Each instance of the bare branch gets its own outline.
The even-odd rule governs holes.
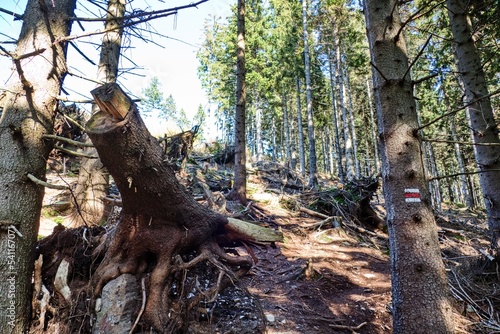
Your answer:
[[[428,75],[424,77],[417,79],[413,81],[413,85],[416,85],[420,83],[435,77],[438,76],[438,73],[434,73],[429,75]]]
[[[69,97],[62,96],[58,95],[60,96],[56,96],[56,99],[60,101],[66,102],[79,103],[93,103],[93,100],[91,99],[78,100],[72,99],[67,98]]]
[[[89,159],[96,159],[100,158],[98,156],[90,155],[72,150],[65,148],[59,145],[54,145],[54,148],[65,153],[75,156],[79,157],[83,157]]]
[[[68,143],[68,144],[77,146],[86,147],[94,147],[93,144],[72,140],[68,138],[55,135],[47,134],[46,134],[42,136],[44,138],[51,139],[59,141]]]
[[[28,173],[27,176],[31,181],[37,184],[47,188],[62,190],[66,190],[70,188],[69,187],[65,185],[56,185],[48,183],[39,179],[32,175],[33,174]]]
[[[455,144],[455,143],[463,145],[488,146],[500,146],[500,143],[480,143],[466,142],[460,141],[446,140],[434,138],[422,138],[422,141],[430,142],[451,143]]]
[[[500,171],[500,169],[491,169],[487,170],[475,170],[477,171],[466,172],[451,174],[441,176],[431,177],[433,178],[428,178],[427,181],[440,180],[438,179],[449,178],[454,177],[462,175],[470,175],[483,173],[487,172]]]
[[[446,117],[454,114],[484,99],[489,98],[500,93],[500,89],[499,89],[495,91],[470,102],[461,107],[446,113],[433,120],[428,123],[421,126],[415,130],[416,132],[421,130],[429,126]]]
[[[9,10],[7,10],[3,8],[0,7],[0,12],[2,12],[8,14],[12,16],[17,20],[22,20],[24,16],[20,14],[18,14]]]
[[[432,37],[432,35],[429,35],[428,39],[426,41],[423,46],[420,50],[419,52],[408,67],[401,80],[404,81],[406,76],[409,72],[416,62],[420,57],[430,41]]]

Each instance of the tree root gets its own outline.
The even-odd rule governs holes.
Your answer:
[[[228,255],[211,237],[207,239],[192,251],[185,245],[191,231],[182,231],[177,227],[165,225],[158,225],[153,222],[141,228],[141,224],[123,224],[119,226],[117,232],[103,261],[93,276],[94,298],[100,294],[105,284],[122,274],[140,275],[149,273],[149,284],[146,302],[142,316],[143,325],[149,326],[162,333],[174,332],[187,325],[188,319],[200,303],[211,303],[216,299],[220,291],[247,273],[253,263],[251,257]],[[196,233],[192,232],[195,238]]]

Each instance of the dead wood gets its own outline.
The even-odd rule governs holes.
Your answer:
[[[198,126],[194,126],[191,130],[182,132],[178,134],[168,137],[163,138],[164,146],[164,150],[169,161],[169,162],[174,170],[179,170],[183,169],[186,163],[189,153],[192,152],[194,139],[198,131]]]
[[[158,141],[150,135],[141,118],[136,106],[116,84],[107,84],[92,91],[92,95],[102,110],[92,117],[87,124],[87,131],[103,162],[113,177],[122,197],[123,207],[121,217],[108,251],[93,278],[94,294],[99,295],[104,285],[109,281],[124,273],[139,274],[150,272],[148,297],[143,316],[146,322],[161,332],[172,330],[183,326],[182,315],[196,304],[193,299],[185,306],[176,308],[175,303],[178,299],[172,296],[171,285],[180,272],[190,269],[200,262],[211,262],[218,270],[214,294],[224,285],[223,281],[231,280],[247,272],[252,264],[251,258],[227,255],[216,243],[216,236],[225,233],[224,227],[229,221],[222,215],[214,212],[196,202],[177,181],[174,171]],[[186,263],[181,256],[189,253],[194,249],[198,255]],[[236,268],[235,275],[228,267]]]

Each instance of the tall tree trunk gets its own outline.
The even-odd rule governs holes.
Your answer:
[[[291,159],[291,149],[290,130],[288,113],[286,92],[287,91],[283,90],[282,98],[283,116],[284,127],[285,137],[286,159],[286,163],[290,168],[292,164]]]
[[[299,150],[300,164],[301,172],[302,176],[305,176],[305,146],[303,130],[302,117],[302,113],[300,93],[300,81],[298,78],[296,82],[297,92],[297,116],[298,128]]]
[[[345,83],[343,79],[342,70],[342,63],[340,47],[337,37],[335,43],[335,59],[337,82],[339,90],[339,104],[341,111],[342,125],[344,137],[344,152],[346,171],[346,179],[349,181],[354,179],[355,175],[352,141],[351,133],[349,129],[349,120],[348,111],[346,107],[346,92]]]
[[[230,196],[232,199],[237,200],[242,204],[246,204],[246,150],[245,127],[246,90],[245,87],[246,68],[245,63],[245,0],[238,0],[237,35],[237,78],[236,99],[235,122],[235,156],[234,179],[234,184]]]
[[[470,122],[471,135],[475,144],[499,144],[498,130],[489,98],[484,98],[489,94],[481,62],[472,32],[470,21],[467,14],[469,2],[462,0],[447,0],[451,28],[456,45],[455,54],[459,73],[460,73],[465,91],[465,103],[470,104],[466,109]],[[484,198],[491,238],[491,246],[497,256],[499,252],[500,232],[500,160],[497,146],[479,145],[474,145],[474,152],[478,169],[482,171],[479,177]]]
[[[380,160],[379,156],[378,139],[376,135],[376,125],[374,117],[374,113],[371,92],[372,90],[369,79],[367,79],[367,94],[369,106],[370,116],[370,123],[371,133],[373,144],[374,155],[375,165],[375,174],[378,174],[380,171]]]
[[[392,282],[393,330],[394,334],[413,333],[431,333],[436,334],[453,332],[452,310],[450,305],[447,279],[439,245],[436,224],[432,210],[428,204],[430,199],[421,158],[421,144],[417,134],[418,122],[411,78],[408,74],[408,62],[405,41],[400,32],[402,28],[399,12],[398,2],[394,0],[385,1],[365,0],[365,13],[370,50],[373,67],[372,71],[381,147],[383,185],[386,204],[391,261]]]
[[[56,39],[69,35],[76,0],[29,0],[23,18],[23,24],[13,59],[15,71],[7,85],[3,112],[0,121],[0,266],[0,333],[27,333],[31,319],[32,278],[35,250],[44,191],[44,187],[31,181],[27,175],[31,174],[40,180],[45,180],[47,159],[52,147],[51,141],[44,140],[43,136],[52,133],[58,95],[67,70],[66,59],[66,43],[58,43]]]
[[[307,11],[307,0],[302,0],[302,15],[303,31],[304,53],[305,70],[306,92],[306,96],[307,118],[308,122],[309,156],[309,187],[316,187],[318,182],[317,177],[317,169],[316,146],[314,127],[312,94],[311,89],[310,66],[310,58],[308,38]]]
[[[336,85],[335,82],[335,77],[333,62],[330,49],[329,51],[328,49],[329,67],[330,77],[330,81],[332,104],[333,123],[335,140],[335,151],[336,149],[338,175],[339,179],[343,182],[345,182],[345,177],[342,162],[342,152],[340,143],[339,126],[337,111],[337,106],[335,90]]]
[[[259,107],[257,107],[256,112],[256,126],[255,124],[256,130],[255,138],[256,144],[256,154],[257,160],[258,162],[262,160],[263,154],[262,132],[262,109]]]
[[[106,196],[109,185],[109,174],[107,170],[103,165],[100,159],[94,159],[82,158],[77,185],[75,191],[75,210],[73,214],[73,219],[76,226],[87,224],[99,224],[105,221],[107,216],[106,205],[103,199]],[[102,39],[100,57],[97,74],[97,80],[102,83],[116,82],[118,73],[119,61],[123,31],[122,27],[125,10],[126,0],[109,0],[108,3],[106,21],[104,29],[107,30]],[[91,156],[97,156],[97,152],[95,148],[86,148],[85,153]],[[97,112],[97,107],[94,103],[92,110],[93,113]]]
[[[349,127],[351,135],[352,141],[353,152],[353,156],[355,171],[355,175],[356,179],[359,179],[361,175],[359,159],[357,149],[357,140],[355,124],[354,117],[354,113],[352,99],[352,95],[349,78],[349,73],[347,68],[347,64],[344,64],[343,68],[344,68],[343,74],[346,85],[347,98],[349,102],[349,108],[348,112],[349,120]]]
[[[452,140],[456,142],[454,144],[455,154],[458,165],[458,170],[461,175],[459,176],[460,180],[460,190],[461,196],[464,200],[465,204],[467,208],[473,208],[473,203],[471,194],[465,173],[466,172],[464,159],[462,153],[460,146],[458,142],[459,139],[456,132],[456,127],[454,117],[450,115],[449,119],[450,125],[450,131]],[[446,104],[447,106],[450,104]]]

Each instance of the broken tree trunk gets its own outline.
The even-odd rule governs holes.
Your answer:
[[[100,109],[87,123],[87,131],[103,162],[112,176],[121,194],[123,205],[122,215],[113,239],[103,261],[96,271],[93,281],[94,293],[99,295],[104,285],[109,281],[124,273],[139,274],[151,271],[148,298],[143,317],[147,323],[160,332],[166,332],[176,326],[172,321],[172,297],[170,285],[176,272],[188,269],[201,261],[207,260],[215,264],[221,271],[220,276],[226,275],[232,276],[225,265],[238,268],[237,274],[245,273],[252,264],[251,258],[227,255],[217,244],[215,240],[218,234],[224,233],[224,227],[228,222],[227,218],[197,203],[178,182],[164,152],[156,139],[152,137],[139,115],[137,107],[117,84],[106,84],[92,91],[93,96]],[[181,256],[192,250],[197,250],[197,256],[187,262],[181,261]],[[215,287],[219,287],[219,279]]]

